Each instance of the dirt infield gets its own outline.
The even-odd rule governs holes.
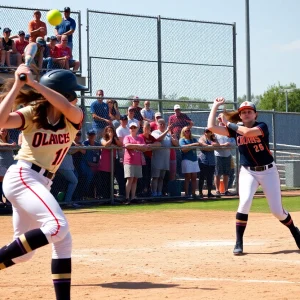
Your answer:
[[[249,299],[284,300],[299,299],[300,291],[300,254],[288,230],[269,214],[250,214],[248,226],[246,230],[244,248],[246,255],[237,258],[232,255],[235,231],[235,213],[188,210],[156,212],[134,212],[126,213],[97,211],[88,211],[67,212],[71,228],[74,246],[73,257],[72,300],[108,299],[112,300],[129,299],[225,299]],[[31,261],[2,271],[0,285],[1,291],[0,300],[54,299],[50,272],[51,246],[39,250]],[[7,243],[12,235],[11,216],[1,216],[1,245]],[[300,212],[292,213],[295,223],[300,225]]]

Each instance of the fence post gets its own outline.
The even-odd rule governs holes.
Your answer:
[[[82,50],[81,35],[82,35],[81,30],[81,25],[82,27],[81,20],[81,11],[79,11],[78,17],[78,21],[79,25],[78,23],[79,37],[79,55],[80,67],[80,71],[82,75],[82,53],[81,48]]]
[[[111,205],[114,205],[114,150],[112,147],[110,150],[110,166],[111,170],[110,175],[110,195]]]
[[[158,99],[162,99],[162,70],[161,51],[161,21],[160,14],[157,18],[157,53],[158,71]],[[158,108],[159,112],[161,113],[163,112],[162,101],[159,101]]]
[[[275,112],[273,108],[272,117],[272,125],[273,131],[272,135],[273,141],[273,155],[275,163],[276,163],[276,155],[277,157],[276,150],[276,137],[275,133],[276,129],[275,114]]]

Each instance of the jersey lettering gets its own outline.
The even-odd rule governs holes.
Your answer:
[[[243,145],[252,144],[261,143],[261,139],[257,136],[258,137],[252,137],[238,136],[236,140],[238,146]]]
[[[49,145],[64,144],[69,143],[70,139],[69,133],[59,134],[52,134],[54,133],[49,134],[40,132],[36,132],[33,137],[32,144],[33,147],[36,147]]]

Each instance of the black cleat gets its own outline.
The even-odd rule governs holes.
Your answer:
[[[294,234],[293,235],[294,238],[298,248],[300,249],[300,229],[299,231],[298,227],[296,227],[296,233]]]
[[[236,244],[234,248],[233,253],[235,255],[242,255],[243,253],[243,243],[241,242],[236,242]]]

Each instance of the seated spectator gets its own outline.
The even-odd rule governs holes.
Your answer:
[[[25,40],[29,42],[30,38],[30,34],[25,34]]]
[[[116,158],[116,150],[104,149],[102,149],[100,160],[99,168],[101,181],[101,196],[106,199],[110,199],[111,177],[111,172],[114,172],[114,170],[111,170],[111,151],[113,151],[114,161]],[[101,141],[102,146],[107,147],[112,147],[114,146],[121,147],[124,145],[123,144],[120,140],[116,134],[115,129],[113,126],[109,125],[110,126],[105,127]]]
[[[44,68],[46,68],[47,71],[51,70],[53,67],[53,61],[51,57],[50,56],[50,52],[49,48],[46,44],[46,42],[43,38],[39,37],[36,39],[36,43],[38,47],[38,49],[34,59],[39,70],[40,71]]]
[[[13,150],[2,150],[1,147],[5,147],[9,146],[13,147],[17,144],[11,140],[9,136],[8,130],[3,128],[0,128],[0,197],[2,197],[2,184],[4,176],[8,168],[14,163],[13,154]]]
[[[151,167],[152,179],[152,196],[154,197],[158,196],[162,196],[162,191],[164,178],[166,173],[170,167],[170,148],[173,144],[173,146],[178,146],[178,142],[177,138],[169,133],[169,127],[166,127],[165,119],[159,119],[158,122],[159,129],[152,132],[152,136],[162,145],[162,149],[158,149],[153,151]]]
[[[78,183],[78,179],[75,174],[74,169],[73,158],[71,154],[67,153],[64,158],[57,172],[62,175],[67,182],[68,182],[67,189],[65,194],[64,201],[67,205],[68,207],[72,207],[77,208],[81,206],[75,203],[72,203],[73,194],[76,188]]]
[[[116,160],[115,167],[115,174],[119,187],[119,196],[125,198],[125,184],[126,180],[124,176],[124,168],[123,164],[124,158],[124,150],[118,150],[117,155],[118,156]],[[120,116],[120,126],[116,129],[116,133],[119,139],[122,143],[123,145],[123,141],[124,137],[130,134],[130,130],[127,126],[128,122],[128,118],[127,115],[124,115]]]
[[[123,145],[125,146],[124,161],[124,175],[127,180],[126,185],[126,197],[125,204],[129,204],[132,202],[137,202],[136,197],[137,179],[142,177],[142,166],[145,162],[143,160],[143,156],[142,152],[149,150],[145,143],[143,139],[137,135],[138,128],[138,124],[134,122],[131,122],[130,127],[130,135],[126,136],[123,140]],[[131,194],[131,200],[129,199]]]
[[[214,134],[209,130],[205,128],[204,133],[199,139],[200,146],[205,147],[205,149],[201,149],[198,156],[198,161],[200,170],[199,175],[199,193],[200,199],[204,197],[203,193],[204,179],[206,182],[208,192],[207,197],[209,198],[220,197],[219,195],[215,195],[212,193],[214,177],[215,167],[215,156],[213,147],[220,146]]]
[[[145,144],[149,146],[150,147],[149,151],[144,152],[145,162],[145,163],[142,167],[143,178],[138,180],[138,191],[139,189],[139,184],[141,181],[141,185],[142,195],[145,196],[151,196],[151,167],[152,151],[152,147],[160,147],[161,143],[156,140],[151,134],[151,130],[149,121],[144,121],[143,128],[143,133],[139,135],[144,140]]]
[[[99,172],[98,170],[101,151],[100,149],[95,149],[97,150],[86,150],[86,152],[84,155],[84,164],[90,168],[84,168],[85,174],[86,179],[87,177],[87,191],[86,191],[89,197],[96,198],[99,193],[101,186],[100,188],[97,184],[98,179],[99,181]],[[100,142],[99,144],[95,139],[96,139],[96,134],[94,130],[90,130],[86,133],[88,138],[83,143],[84,146],[100,146]]]
[[[150,123],[151,131],[157,130],[158,129],[158,125],[157,121],[162,118],[162,116],[160,112],[156,112],[155,115],[155,121],[154,121]]]
[[[65,69],[68,69],[73,68],[73,71],[77,71],[78,70],[80,66],[80,62],[72,58],[72,52],[71,48],[67,46],[68,42],[68,38],[67,35],[62,35],[61,39],[61,43],[57,45],[57,46],[59,50],[59,57],[64,57],[65,59]]]
[[[5,63],[6,65],[9,69],[12,65],[11,64],[11,58],[16,60],[16,66],[20,65],[22,61],[22,57],[20,53],[17,52],[16,46],[14,40],[10,38],[11,29],[7,28],[3,28],[3,36],[0,41],[0,50],[1,54],[0,65],[0,71],[4,72],[7,70],[3,69]]]
[[[111,120],[114,127],[117,128],[120,124],[119,119],[120,121],[120,113],[118,107],[118,102],[112,99],[108,99],[106,103],[107,103],[109,111],[109,115],[110,119]]]
[[[60,57],[59,48],[57,47],[57,43],[58,41],[56,36],[51,36],[50,39],[50,41],[48,45],[50,53],[50,57],[52,58],[53,64],[53,68],[57,68],[64,69],[66,60],[65,57]]]
[[[141,115],[142,115],[144,121],[146,121],[150,122],[154,121],[155,115],[154,111],[150,108],[150,101],[145,101],[144,103],[144,107],[141,111]]]
[[[130,128],[130,124],[133,123],[137,124],[138,128],[140,128],[140,122],[136,119],[134,117],[135,110],[131,105],[128,109],[128,122],[127,127]]]
[[[36,42],[36,40],[39,36],[40,37],[43,39],[47,34],[47,28],[46,23],[41,21],[41,13],[39,10],[35,10],[33,15],[34,19],[29,22],[28,27],[28,31],[30,35],[30,37],[29,41],[32,42]]]
[[[197,199],[196,192],[196,186],[197,174],[199,171],[199,166],[197,160],[197,149],[191,149],[191,147],[199,146],[199,142],[192,136],[190,127],[184,126],[181,132],[179,143],[181,147],[182,155],[182,173],[184,174],[185,178],[184,184],[185,196],[188,197],[192,196],[193,199]],[[189,185],[191,181],[191,189],[192,195],[189,195]]]
[[[21,30],[18,34],[19,38],[16,40],[15,41],[16,48],[17,52],[21,54],[23,62],[24,60],[24,50],[29,43],[29,42],[25,40],[25,32]]]

